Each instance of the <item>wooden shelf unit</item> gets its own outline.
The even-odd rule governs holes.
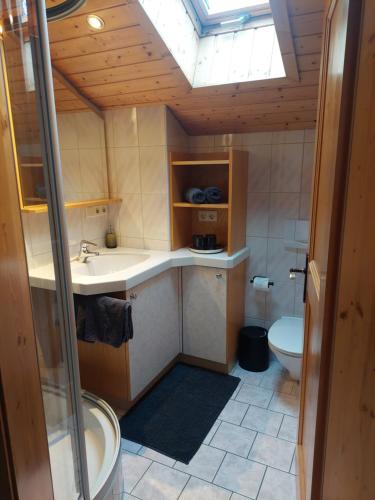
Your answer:
[[[245,246],[246,242],[247,171],[248,161],[248,152],[230,149],[228,152],[208,153],[201,154],[181,152],[171,152],[169,172],[170,180],[170,214],[172,249],[174,250],[191,245],[193,234],[216,234],[218,243],[226,248],[230,256]],[[203,187],[216,186],[223,190],[224,196],[223,202],[218,204],[192,204],[185,201],[184,194],[189,187]],[[199,221],[199,210],[217,210],[217,220],[208,222]]]

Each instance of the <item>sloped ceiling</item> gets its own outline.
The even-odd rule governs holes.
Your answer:
[[[232,84],[192,89],[189,83],[137,0],[88,0],[82,8],[69,18],[49,24],[50,46],[53,65],[61,73],[85,96],[102,109],[117,107],[163,103],[169,106],[189,134],[204,134],[309,128],[314,127],[317,107],[318,87],[323,21],[324,0],[287,0],[290,23],[301,81],[282,79]],[[55,90],[58,111],[68,111],[87,108],[60,86]],[[106,22],[102,31],[94,31],[87,26],[86,17],[88,13],[96,13]]]

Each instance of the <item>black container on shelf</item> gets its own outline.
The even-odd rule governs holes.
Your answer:
[[[268,331],[264,328],[256,326],[248,326],[241,329],[239,334],[238,357],[240,367],[248,371],[259,372],[267,370],[269,362]]]

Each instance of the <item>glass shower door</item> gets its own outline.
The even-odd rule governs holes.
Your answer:
[[[1,34],[0,38],[2,71],[4,78],[4,87],[0,91],[6,93],[7,113],[12,135],[14,161],[17,180],[27,256],[34,325],[37,347],[54,492],[55,499],[68,500],[79,498],[89,499],[89,492],[81,397],[71,285],[70,266],[66,234],[58,140],[44,1],[8,1],[2,2]],[[33,278],[33,268],[43,266],[54,276],[54,286],[48,285]]]

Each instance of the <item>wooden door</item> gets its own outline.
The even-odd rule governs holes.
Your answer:
[[[361,1],[355,0],[332,0],[329,4],[326,14],[318,120],[314,186],[311,225],[305,318],[305,343],[301,389],[301,406],[298,457],[302,497],[308,500],[320,498],[323,446],[329,367],[332,339],[334,304],[336,293],[336,283],[348,155],[358,34]]]
[[[363,5],[360,48],[351,144],[347,193],[337,294],[337,301],[327,423],[322,498],[329,500],[373,500],[375,496],[375,274],[374,267],[375,245],[375,198],[374,194],[375,178],[374,160],[375,156],[375,62],[374,58],[375,40],[375,0],[366,0]]]
[[[223,364],[227,362],[226,350],[227,334],[227,315],[226,311],[227,295],[227,272],[222,269],[196,266],[183,268],[182,276],[183,290],[183,353],[190,356]]]

